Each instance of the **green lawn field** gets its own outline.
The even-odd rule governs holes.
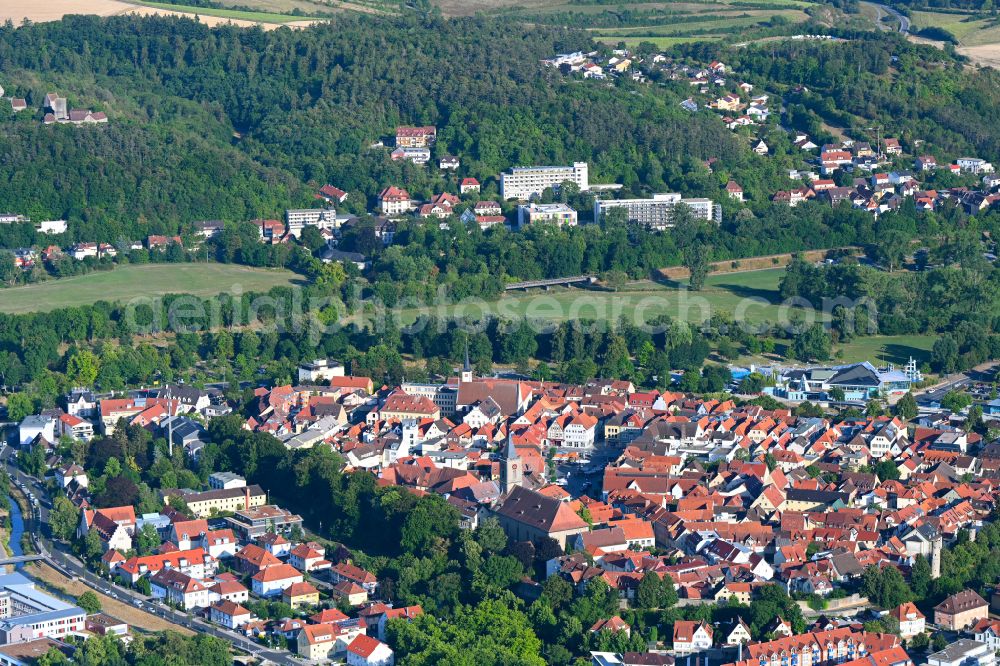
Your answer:
[[[930,350],[937,336],[931,335],[902,335],[898,336],[877,336],[857,338],[844,345],[836,345],[834,351],[842,350],[843,362],[857,362],[867,360],[876,364],[890,362],[899,365],[905,364],[911,356],[917,360],[918,364],[928,360],[930,355]]]
[[[663,314],[696,323],[704,320],[719,312],[725,312],[739,319],[753,323],[779,321],[793,309],[782,309],[779,303],[778,284],[785,269],[768,269],[738,273],[710,275],[703,290],[695,292],[680,288],[685,283],[641,281],[631,283],[619,292],[572,288],[562,288],[545,291],[536,289],[525,292],[509,292],[497,301],[460,304],[426,309],[410,308],[397,310],[401,324],[409,324],[423,313],[449,317],[466,316],[476,318],[484,313],[503,318],[512,319],[524,317],[549,321],[560,321],[578,319],[601,320],[616,320],[623,316],[638,323]]]
[[[288,286],[296,283],[300,277],[288,270],[258,269],[228,264],[206,263],[124,265],[111,271],[105,271],[0,290],[0,312],[13,314],[53,310],[58,308],[90,304],[100,300],[118,302],[141,296],[160,296],[172,293],[187,293],[203,296],[209,296],[237,289],[243,293],[266,291],[275,286]]]

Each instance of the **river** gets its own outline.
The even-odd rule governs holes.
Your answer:
[[[17,557],[23,555],[23,550],[21,546],[21,541],[24,530],[24,523],[22,513],[19,505],[12,496],[8,498],[10,504],[9,523],[10,521],[9,557]],[[19,568],[24,565],[17,565]]]

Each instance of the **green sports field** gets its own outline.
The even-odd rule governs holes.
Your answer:
[[[173,293],[188,293],[204,297],[235,290],[242,292],[266,291],[275,286],[293,285],[300,277],[287,270],[260,269],[228,264],[204,263],[173,264],[128,265],[105,271],[0,290],[0,312],[16,314],[90,304],[100,300],[118,302],[142,296],[160,296]]]

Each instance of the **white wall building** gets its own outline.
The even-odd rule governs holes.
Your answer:
[[[687,206],[695,218],[710,221],[717,221],[719,207],[708,198],[692,198],[686,199],[676,193],[659,193],[648,199],[640,199],[594,200],[594,221],[599,222],[602,216],[612,209],[621,208],[625,210],[628,222],[638,224],[653,229],[661,230],[673,226],[673,216],[675,207],[679,204]]]
[[[323,381],[328,382],[335,377],[341,377],[345,376],[345,367],[338,362],[327,359],[318,359],[311,362],[303,363],[298,370],[298,379],[299,383],[316,384]]]
[[[530,224],[546,223],[561,226],[576,226],[578,222],[577,212],[568,205],[561,203],[542,204],[530,203],[530,204],[518,206],[518,227],[522,228]]]
[[[40,435],[50,443],[54,443],[56,439],[55,433],[56,421],[49,416],[41,415],[28,415],[19,425],[19,445],[23,447],[29,445],[36,437]]]
[[[56,234],[66,233],[68,227],[66,220],[51,220],[47,221],[41,221],[37,228],[37,233]]]
[[[297,238],[301,235],[302,229],[306,226],[314,226],[320,229],[332,229],[337,227],[338,223],[335,209],[290,209],[286,211],[286,221],[289,234]]]
[[[576,162],[571,166],[550,166],[516,167],[512,168],[509,173],[501,173],[501,196],[505,199],[521,199],[526,200],[539,195],[547,188],[556,188],[562,183],[568,181],[575,183],[582,192],[590,189],[588,163],[584,162]]]
[[[82,632],[85,628],[86,612],[78,607],[64,602],[36,589],[34,583],[20,573],[0,574],[0,591],[7,599],[7,606],[13,616],[4,618],[0,623],[0,644],[22,643],[39,638],[63,638],[71,634]]]
[[[996,653],[987,643],[966,639],[961,639],[954,642],[945,649],[928,656],[927,661],[928,666],[996,666]]]

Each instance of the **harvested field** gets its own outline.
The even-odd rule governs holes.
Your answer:
[[[977,46],[963,46],[956,49],[959,53],[969,58],[975,63],[984,66],[990,66],[1000,69],[1000,44],[989,44]]]
[[[711,263],[711,274],[718,274],[744,272],[778,268],[788,265],[791,261],[793,253],[764,256],[737,260],[715,262]],[[660,269],[660,274],[664,277],[672,280],[683,279],[689,276],[688,268],[681,266]],[[812,250],[799,253],[806,261],[813,262],[823,260],[829,250]]]
[[[109,16],[124,13],[135,6],[115,0],[48,0],[48,2],[40,3],[33,0],[6,0],[0,4],[0,21],[12,20],[17,26],[25,19],[35,22],[55,21],[68,14],[96,14],[102,16]]]
[[[17,26],[26,19],[35,22],[56,21],[69,14],[95,14],[101,16],[109,16],[125,14],[150,15],[169,15],[195,18],[209,26],[213,26],[229,23],[244,27],[259,25],[267,29],[273,29],[281,26],[300,27],[311,25],[314,21],[306,19],[290,19],[276,14],[272,21],[266,14],[248,14],[253,18],[240,18],[240,12],[222,16],[210,16],[205,13],[213,10],[199,8],[198,13],[169,9],[165,7],[144,6],[116,0],[50,0],[45,3],[39,3],[28,0],[4,0],[0,5],[0,21],[12,20]],[[215,13],[227,13],[226,10],[214,10]]]

